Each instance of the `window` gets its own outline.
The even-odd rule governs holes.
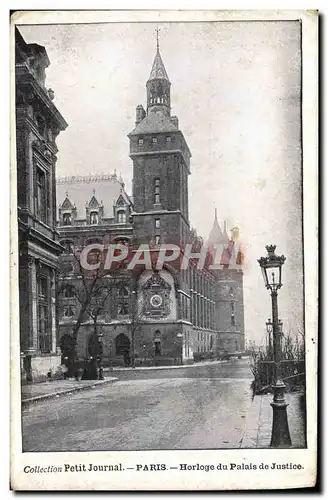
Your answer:
[[[127,287],[123,286],[125,287],[121,287],[118,291],[118,295],[120,298],[124,298],[129,297],[130,293]]]
[[[160,237],[161,236],[157,235],[155,237],[155,245],[159,245],[160,243]]]
[[[64,214],[63,215],[63,225],[68,226],[66,225],[70,225],[72,224],[71,215],[70,213],[66,213]]]
[[[166,137],[166,142],[169,143],[171,142],[171,137],[169,136]]]
[[[158,340],[157,340],[154,342],[155,356],[160,356],[161,354],[161,342]]]
[[[231,302],[231,325],[234,326],[235,326],[235,303],[233,302]]]
[[[46,222],[47,217],[46,216],[46,204],[47,200],[46,199],[46,179],[45,172],[39,168],[37,168],[36,177],[36,215],[41,221]]]
[[[155,229],[160,229],[160,220],[161,219],[157,218],[155,220]]]
[[[160,179],[158,178],[157,177],[154,181],[154,190],[155,204],[161,203],[160,202]]]
[[[118,304],[118,314],[119,316],[123,316],[128,314],[128,306],[127,304],[122,302],[123,303]]]
[[[98,264],[100,261],[101,263],[101,254],[100,250],[94,249],[87,254],[87,262],[90,264]]]
[[[125,286],[121,286],[117,291],[117,305],[118,303],[117,314],[120,316],[124,316],[129,314],[130,302],[130,292],[129,288]]]
[[[139,138],[138,143],[139,145],[143,145],[143,141],[144,143],[143,138]]]
[[[157,144],[157,139],[158,138],[154,137],[152,139],[153,144]]]
[[[37,287],[38,285],[38,293],[39,299],[44,300],[46,299],[48,294],[47,291],[47,285],[48,285],[47,281],[47,277],[43,276],[42,276],[38,278]]]
[[[75,287],[71,285],[67,285],[63,290],[63,297],[67,298],[71,298],[75,297]]]
[[[98,213],[96,212],[91,212],[90,215],[90,223],[91,225],[95,225],[98,224],[99,219],[98,217]]]
[[[75,307],[72,305],[66,305],[68,306],[64,306],[63,313],[63,317],[67,318],[71,318],[75,316]]]
[[[38,305],[38,334],[39,348],[41,352],[51,352],[51,327],[49,319],[49,313],[50,309],[49,304],[48,281],[47,276],[38,276],[37,281]]]
[[[126,212],[121,210],[122,211],[118,211],[117,215],[117,219],[118,223],[120,223],[125,224],[126,222]]]

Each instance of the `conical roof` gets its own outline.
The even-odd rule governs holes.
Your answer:
[[[168,81],[169,81],[169,79],[164,65],[158,48],[157,49],[149,79],[150,80],[157,79],[164,79]]]
[[[215,209],[215,217],[211,232],[210,233],[207,243],[208,245],[215,244],[220,242],[222,237],[222,231],[218,222],[217,215],[217,209]]]

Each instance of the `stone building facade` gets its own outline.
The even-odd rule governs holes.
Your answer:
[[[200,249],[202,242],[191,228],[189,220],[188,187],[191,153],[179,125],[178,118],[171,115],[171,85],[158,48],[147,84],[147,106],[137,105],[135,126],[129,135],[130,155],[133,165],[133,190],[131,199],[126,192],[123,180],[115,174],[57,179],[58,225],[61,244],[66,248],[61,257],[59,324],[61,335],[71,335],[77,323],[81,322],[77,336],[78,353],[81,358],[89,355],[92,338],[101,332],[104,364],[123,364],[124,353],[133,354],[138,362],[159,364],[188,363],[199,357],[210,357],[226,351],[232,353],[244,350],[244,331],[242,270],[230,269],[227,263],[219,270],[210,270],[208,258],[202,270],[197,267],[197,258],[191,259],[187,269],[181,269],[181,259],[172,260],[161,269],[146,269],[140,266],[133,272],[125,267],[115,276],[102,275],[101,282],[105,284],[81,315],[83,288],[85,279],[76,255],[88,244],[108,245],[119,242],[128,246],[133,255],[142,244],[150,246],[151,260],[158,255],[161,245],[175,244],[182,250],[190,243],[194,252]],[[216,215],[208,245],[224,242],[234,248],[234,242],[221,230]],[[95,323],[92,313],[94,309],[93,301],[105,300]]]
[[[56,288],[58,268],[58,258],[63,249],[59,243],[59,237],[56,225],[56,181],[55,177],[57,153],[56,138],[60,132],[66,128],[67,124],[53,102],[54,92],[45,86],[45,70],[50,64],[45,48],[36,44],[27,44],[16,28],[15,39],[16,105],[16,142],[17,176],[18,229],[19,237],[19,293],[20,315],[20,337],[23,371],[29,379],[44,376],[51,370],[55,372],[60,362],[60,356],[57,349],[58,343]]]

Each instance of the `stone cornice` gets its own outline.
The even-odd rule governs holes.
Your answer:
[[[65,130],[68,125],[64,118],[48,96],[45,88],[40,85],[35,78],[29,71],[26,64],[16,65],[16,86],[21,87],[26,86],[30,87],[31,92],[28,98],[31,102],[35,96],[41,101],[45,108],[51,116],[55,121],[60,130]]]

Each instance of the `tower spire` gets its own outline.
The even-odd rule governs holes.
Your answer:
[[[159,52],[159,31],[160,31],[158,27],[156,29],[156,42],[157,52]]]
[[[170,116],[170,83],[159,49],[159,29],[157,26],[156,31],[156,52],[149,78],[146,85],[147,89],[147,113],[152,112],[158,112],[166,116]]]

